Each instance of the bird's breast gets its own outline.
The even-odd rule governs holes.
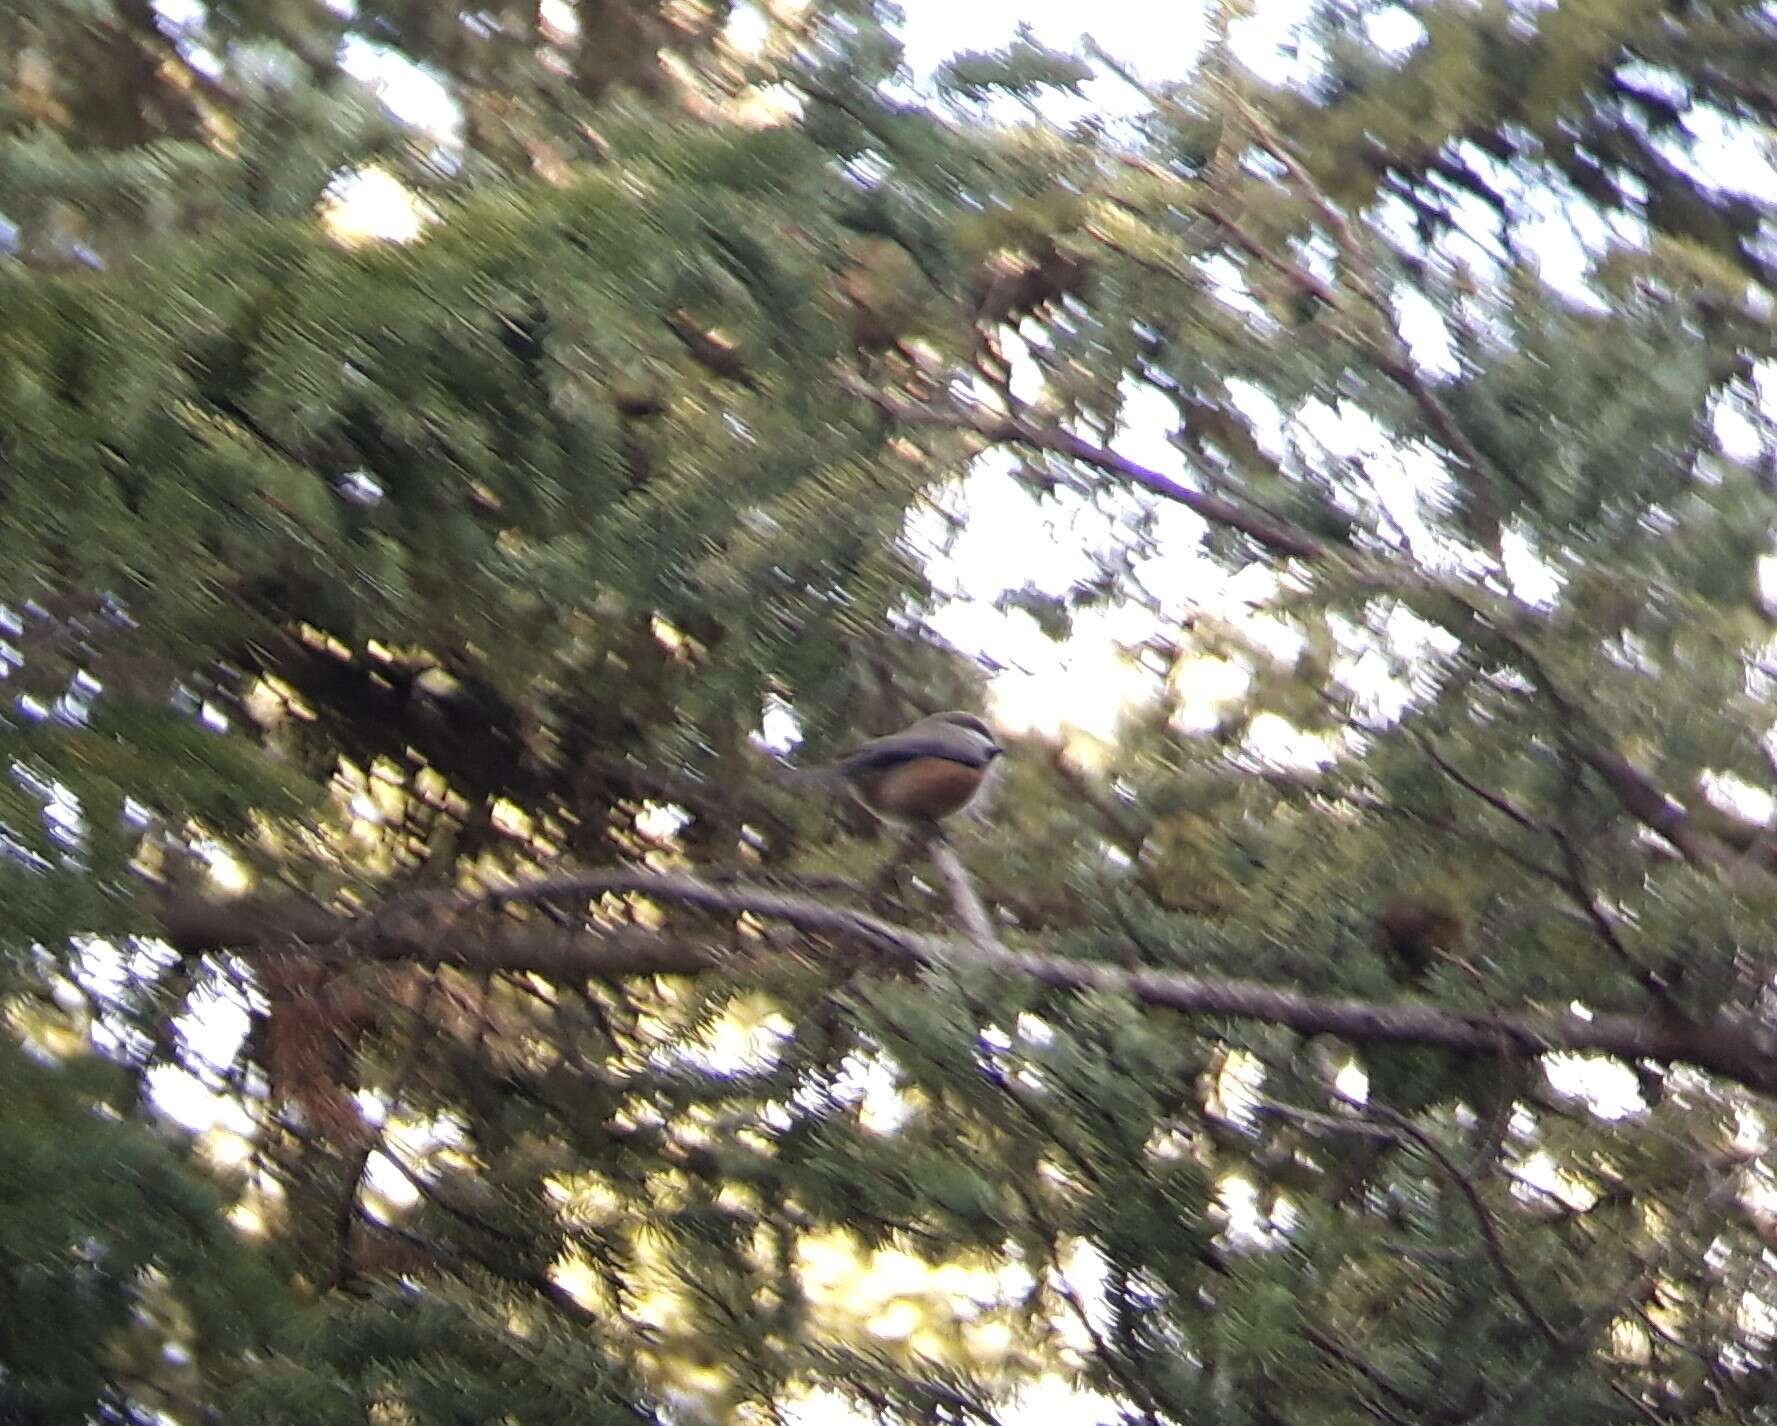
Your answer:
[[[859,776],[854,782],[863,801],[874,809],[889,815],[934,820],[952,814],[968,803],[980,786],[985,771],[942,757],[922,756]]]

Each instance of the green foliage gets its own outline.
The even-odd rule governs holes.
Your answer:
[[[165,1133],[118,1120],[121,1075],[89,1059],[47,1064],[9,1040],[0,1045],[0,1083],[9,1109],[0,1130],[0,1217],[5,1223],[0,1279],[5,1325],[0,1331],[0,1356],[8,1365],[0,1400],[8,1419],[75,1423],[120,1397],[118,1367],[174,1352],[184,1365],[177,1374],[195,1391],[224,1390],[248,1354],[263,1347],[289,1299],[287,1289],[261,1250],[244,1242],[221,1216],[227,1201],[189,1160],[184,1145]]]
[[[419,1423],[462,1423],[488,1419],[600,1426],[637,1420],[627,1395],[634,1386],[600,1364],[585,1339],[525,1310],[493,1282],[482,1280],[470,1291],[422,1294],[397,1284],[305,1314],[285,1332],[275,1352],[229,1406],[234,1419],[264,1425],[305,1420],[325,1423],[362,1421],[367,1412],[396,1411]],[[521,1326],[512,1320],[515,1311],[527,1318]]]
[[[1315,5],[1273,89],[1215,48],[1149,86],[1150,59],[1116,78],[1143,106],[1125,122],[1049,123],[1044,95],[1095,96],[1108,74],[1025,33],[910,86],[892,5],[454,6],[216,3],[177,23],[153,6],[64,2],[0,15],[0,192],[17,239],[0,272],[0,665],[8,695],[0,835],[12,1033],[0,1046],[0,1417],[33,1420],[748,1421],[851,1408],[884,1421],[1005,1421],[1043,1409],[1161,1422],[1771,1420],[1770,891],[1771,481],[1769,214],[1705,168],[1773,116],[1770,18],[1758,6]],[[937,707],[983,707],[1016,726],[987,807],[951,830],[1009,958],[984,953],[924,850],[771,766],[756,734],[793,714],[807,765]],[[1098,738],[1068,727],[1089,676],[1031,681],[1017,707],[1023,661],[1109,631],[1138,699]],[[321,214],[372,172],[408,183],[417,239],[349,242]],[[697,911],[666,889],[476,903],[513,879],[685,871],[712,888]],[[452,108],[428,134],[386,112],[345,64],[436,80]],[[723,903],[732,888],[829,902],[896,923],[922,956],[766,901]],[[193,1155],[162,1115],[194,1083],[230,1122]],[[965,477],[989,446],[1017,471],[992,501]],[[1084,560],[986,547],[1053,528]],[[1003,625],[957,623],[933,589],[960,587]],[[974,661],[939,633],[1001,627]]]
[[[1025,99],[1033,99],[1049,88],[1077,94],[1083,82],[1091,77],[1091,67],[1076,56],[1058,53],[1034,41],[1028,26],[1021,28],[1016,40],[1003,50],[986,53],[960,53],[944,63],[934,77],[937,89],[971,100],[981,101],[997,91]]]

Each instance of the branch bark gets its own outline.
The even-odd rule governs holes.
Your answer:
[[[939,836],[929,844],[929,854],[950,887],[954,904],[971,941],[979,948],[991,951],[1002,949],[993,928],[991,919],[962,862],[948,842]]]
[[[1462,1014],[1429,1005],[1314,996],[1259,982],[1124,967],[923,934],[861,911],[740,884],[717,886],[685,874],[616,870],[523,883],[479,896],[403,898],[373,915],[354,919],[288,900],[171,904],[163,911],[162,934],[182,952],[291,953],[563,975],[702,974],[733,958],[732,940],[642,929],[488,924],[481,912],[545,899],[590,902],[609,895],[637,895],[726,917],[783,923],[816,937],[864,949],[907,966],[976,967],[1062,991],[1093,990],[1128,996],[1155,1008],[1283,1025],[1308,1035],[1331,1034],[1362,1044],[1403,1044],[1481,1053],[1602,1052],[1627,1059],[1690,1064],[1757,1091],[1777,1093],[1777,1029],[1749,1015],[1726,1013],[1688,1024],[1664,1016],[1582,1015],[1569,1011]]]

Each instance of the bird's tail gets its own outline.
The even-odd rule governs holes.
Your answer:
[[[771,775],[783,785],[801,790],[809,790],[819,788],[838,788],[843,782],[843,777],[838,768],[830,765],[826,766],[804,767],[791,764],[781,759],[773,758],[769,766]]]

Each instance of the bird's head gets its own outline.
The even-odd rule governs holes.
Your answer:
[[[914,726],[944,725],[961,730],[978,740],[980,752],[989,762],[1004,752],[990,726],[978,715],[964,711],[953,710],[934,714]]]

